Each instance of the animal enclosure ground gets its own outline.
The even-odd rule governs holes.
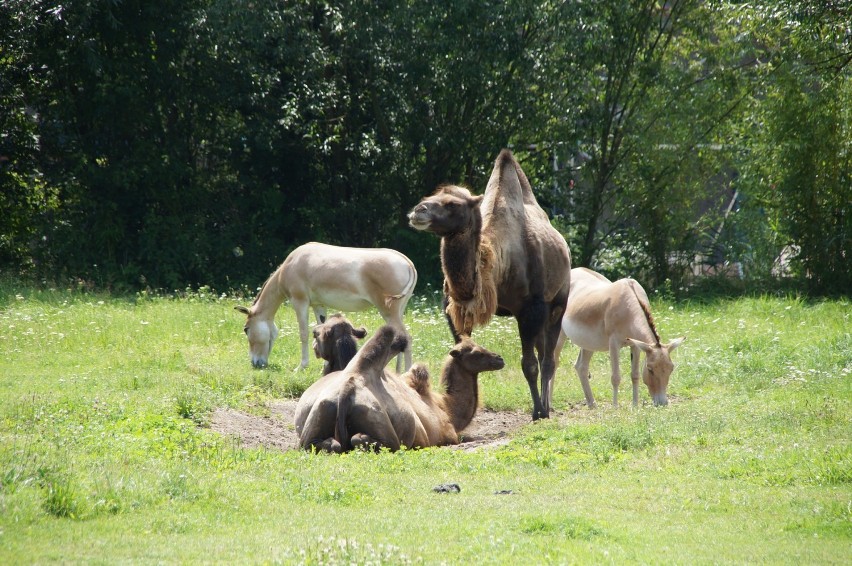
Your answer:
[[[282,450],[298,449],[298,437],[293,422],[298,399],[283,399],[268,403],[268,416],[260,416],[228,408],[217,408],[212,412],[209,423],[210,429],[223,435],[237,439],[241,446],[248,448],[261,447]],[[531,422],[529,413],[517,411],[496,411],[488,409],[480,409],[462,435],[462,442],[455,449],[470,450],[499,446],[508,443],[512,434]]]
[[[267,370],[252,369],[234,298],[200,292],[179,297],[141,296],[132,299],[64,290],[42,291],[0,285],[0,564],[88,563],[455,564],[542,563],[847,564],[852,548],[852,338],[849,300],[810,302],[787,296],[676,303],[650,297],[662,335],[688,337],[677,352],[667,408],[653,408],[643,386],[640,407],[612,407],[607,357],[593,358],[591,387],[600,401],[596,410],[587,410],[573,366],[577,349],[565,347],[554,388],[555,417],[532,423],[529,391],[521,371],[517,327],[511,319],[498,318],[476,332],[481,345],[504,356],[507,368],[480,377],[481,410],[461,447],[327,456],[294,449],[293,402],[320,374],[320,362],[293,373],[301,355],[294,309],[281,309],[276,322],[282,330]],[[438,308],[416,296],[406,314],[415,359],[437,374],[453,342]],[[366,312],[352,318],[372,333],[382,324],[377,313]],[[434,486],[458,483],[460,493],[434,493]]]

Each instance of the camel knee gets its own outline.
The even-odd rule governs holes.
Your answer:
[[[328,438],[324,439],[314,439],[304,444],[304,448],[309,451],[317,452],[340,453],[342,452],[342,447],[340,443],[333,438]]]

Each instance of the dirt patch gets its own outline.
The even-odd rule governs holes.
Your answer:
[[[256,416],[231,409],[221,408],[215,410],[210,419],[210,428],[220,434],[237,438],[244,447],[263,447],[284,450],[298,449],[298,439],[293,422],[297,399],[276,401],[270,404],[270,416]],[[487,409],[481,409],[463,433],[461,444],[449,448],[464,450],[474,450],[498,446],[508,443],[513,432],[532,422],[529,414],[515,411],[495,411]]]

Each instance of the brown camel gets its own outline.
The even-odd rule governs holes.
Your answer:
[[[362,339],[368,334],[364,327],[357,329],[340,313],[333,314],[323,323],[316,325],[313,331],[314,340],[313,347],[316,357],[325,360],[322,375],[326,375],[332,372],[342,370],[357,353],[357,344],[356,339]]]
[[[441,258],[444,275],[445,312],[455,341],[471,334],[474,327],[486,324],[494,314],[510,314],[516,318],[522,345],[522,368],[532,396],[534,420],[549,417],[552,393],[551,387],[556,365],[554,350],[560,333],[560,323],[570,288],[570,252],[563,236],[551,226],[546,213],[539,207],[526,177],[510,150],[503,150],[497,158],[484,195],[474,196],[465,188],[450,185],[441,187],[431,196],[424,198],[408,216],[412,228],[431,232],[441,237]],[[539,373],[541,377],[541,392],[538,387]]]
[[[467,341],[456,346],[445,364],[442,379],[448,389],[445,394],[431,392],[428,373],[423,365],[417,364],[400,377],[384,369],[389,360],[405,348],[408,339],[404,332],[386,324],[367,342],[343,371],[328,374],[308,388],[300,399],[295,414],[296,428],[302,448],[339,452],[360,448],[399,450],[402,446],[417,448],[458,443],[458,434],[472,419],[478,404],[477,374],[481,371],[501,369],[504,364],[502,358]]]

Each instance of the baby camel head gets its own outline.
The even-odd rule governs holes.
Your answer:
[[[243,330],[247,337],[249,342],[250,355],[252,366],[256,368],[263,368],[267,366],[269,356],[275,341],[278,335],[278,329],[273,319],[263,319],[256,316],[249,308],[242,306],[235,306],[234,309],[248,316]]]
[[[364,327],[356,329],[342,314],[338,313],[331,316],[324,322],[316,326],[313,331],[313,349],[316,357],[326,361],[323,374],[343,369],[355,355],[357,350],[357,344],[356,339],[362,339],[368,334]]]
[[[675,349],[684,341],[686,337],[680,337],[666,344],[652,344],[632,339],[627,339],[628,343],[637,347],[645,353],[645,359],[642,371],[642,378],[648,389],[655,406],[664,406],[668,404],[667,389],[674,366],[670,354]]]
[[[465,337],[448,352],[454,363],[463,369],[473,374],[477,374],[484,371],[494,371],[502,369],[506,363],[500,355],[490,351],[476,344],[472,339]]]
[[[428,231],[440,236],[458,233],[467,229],[475,222],[479,215],[479,206],[483,197],[472,195],[468,189],[453,185],[443,185],[433,195],[423,198],[408,215],[410,226],[418,230]]]

